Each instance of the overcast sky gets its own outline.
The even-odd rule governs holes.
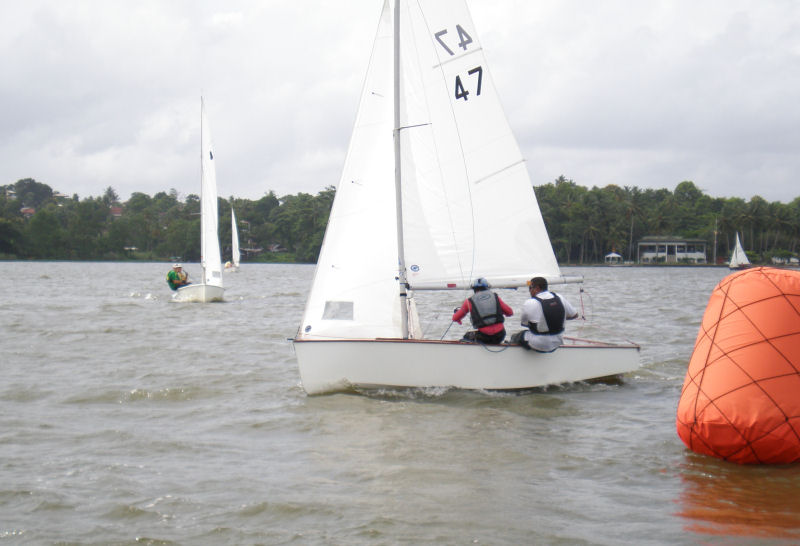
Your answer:
[[[338,181],[383,0],[308,1],[304,0],[156,1],[0,0],[0,185],[31,177],[69,195],[99,196],[111,185],[124,201],[135,191],[153,194],[175,188],[181,196],[199,192],[199,96],[203,93],[212,129],[220,195],[257,199],[272,189],[278,194],[315,193]],[[563,175],[584,186],[616,185],[671,189],[689,179],[708,195],[789,202],[800,194],[800,2],[793,0],[470,0],[471,11],[507,114],[519,141],[535,186]]]

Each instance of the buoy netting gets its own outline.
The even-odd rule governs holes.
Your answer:
[[[678,404],[676,424],[678,435],[690,450],[739,463],[792,463],[800,460],[800,271],[760,267],[732,274],[720,281],[711,294],[694,347]]]

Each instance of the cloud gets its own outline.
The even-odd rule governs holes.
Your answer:
[[[136,190],[151,194],[175,187],[182,195],[199,192],[199,96],[205,97],[218,159],[218,182],[221,195],[256,198],[273,189],[280,195],[302,191],[314,193],[338,181],[381,6],[379,1],[360,0],[344,3],[322,3],[240,0],[228,3],[144,0],[138,3],[79,1],[34,0],[9,4],[0,23],[0,184],[30,176],[68,194],[99,195],[110,185],[124,198]],[[732,0],[639,2],[635,0],[532,2],[473,0],[469,4],[503,102],[535,185],[548,182],[563,174],[581,184],[671,188],[687,178],[711,195],[750,197],[758,192],[766,199],[788,201],[797,196],[795,173],[800,172],[800,114],[794,103],[800,94],[800,5],[793,2]]]
[[[800,165],[796,152],[800,139],[800,116],[792,98],[800,89],[799,8],[792,3],[693,2],[609,2],[596,3],[576,2],[548,4],[545,12],[527,13],[532,25],[521,47],[528,53],[517,70],[531,74],[527,87],[513,86],[518,77],[505,72],[497,85],[515,92],[510,101],[509,115],[537,184],[563,174],[585,185],[617,184],[672,188],[682,180],[690,179],[713,195],[750,197],[756,189],[771,199],[792,199],[798,195],[791,175]],[[508,47],[509,42],[499,42],[500,47]]]

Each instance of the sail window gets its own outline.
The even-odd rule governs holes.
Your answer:
[[[323,314],[323,319],[330,320],[353,320],[353,301],[326,301]]]

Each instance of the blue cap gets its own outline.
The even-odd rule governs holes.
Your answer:
[[[473,282],[472,287],[473,289],[478,288],[482,288],[487,289],[489,288],[489,284],[487,280],[486,279],[482,277],[477,279]]]

